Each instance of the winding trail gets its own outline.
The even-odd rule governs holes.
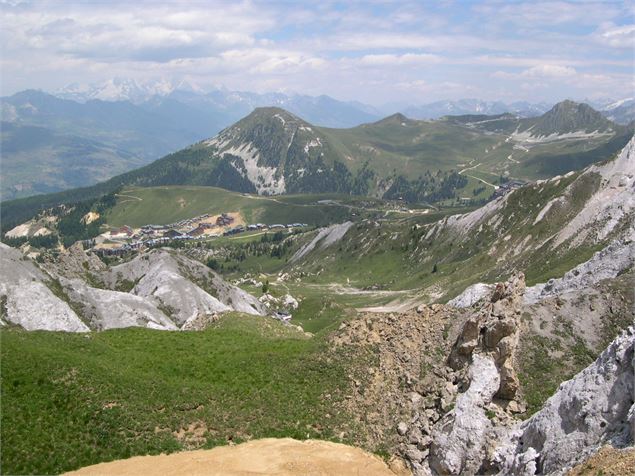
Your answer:
[[[466,176],[472,178],[481,182],[485,184],[494,188],[494,190],[498,190],[499,186],[495,185],[480,178],[472,175],[466,174]]]

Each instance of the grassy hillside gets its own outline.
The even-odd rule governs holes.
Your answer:
[[[448,170],[456,169],[498,142],[498,136],[488,136],[445,121],[418,121],[409,119],[399,113],[378,122],[359,126],[351,129],[322,129],[325,135],[330,138],[339,154],[346,158],[346,165],[357,171],[365,162],[380,177],[386,177],[396,173],[413,179],[427,171]]]
[[[90,335],[6,330],[1,333],[2,407],[2,470],[4,474],[53,474],[99,462],[129,457],[133,455],[176,451],[197,446],[209,447],[253,437],[335,438],[333,430],[346,416],[332,413],[332,405],[347,382],[342,362],[325,359],[320,338],[310,339],[269,319],[232,315],[224,317],[214,328],[199,332],[167,332],[139,329],[128,329],[95,333]]]
[[[514,191],[489,220],[484,220],[468,232],[455,228],[429,224],[441,217],[432,214],[376,223],[358,223],[346,234],[346,239],[337,245],[312,254],[295,269],[292,265],[288,270],[293,274],[301,272],[306,275],[305,282],[319,284],[338,282],[361,288],[371,287],[390,290],[418,289],[431,300],[451,298],[474,282],[494,282],[506,279],[513,270],[523,269],[530,285],[561,276],[570,269],[589,258],[610,239],[594,245],[581,244],[570,249],[566,244],[552,249],[549,239],[576,215],[599,185],[600,179],[596,174],[575,174],[563,179],[524,187]],[[546,203],[559,197],[570,186],[565,203],[538,222],[534,222]]]
[[[248,223],[262,222],[268,224],[279,223],[305,223],[311,225],[322,225],[343,221],[350,218],[352,213],[363,213],[368,208],[378,207],[384,205],[381,200],[333,194],[268,197],[237,193],[214,187],[172,186],[125,189],[117,195],[117,203],[106,216],[107,223],[114,226],[128,225],[137,227],[147,224],[166,224],[207,213],[214,214],[225,212],[240,212]]]

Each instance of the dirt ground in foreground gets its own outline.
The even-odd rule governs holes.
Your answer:
[[[271,475],[280,476],[303,475],[319,476],[334,475],[385,476],[404,476],[411,473],[399,464],[394,464],[390,467],[381,459],[358,448],[336,443],[315,440],[299,441],[288,438],[282,439],[271,438],[252,441],[234,446],[219,447],[209,450],[201,450],[154,456],[140,456],[86,467],[65,475],[144,475],[157,474],[174,476],[179,475],[219,475],[236,476]]]
[[[623,449],[617,449],[610,446],[604,446],[596,453],[584,462],[577,466],[567,473],[567,476],[594,476],[598,475],[607,476],[624,476],[635,475],[635,449],[631,447]]]

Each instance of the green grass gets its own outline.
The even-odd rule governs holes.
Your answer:
[[[147,224],[167,224],[208,213],[213,215],[225,212],[240,212],[246,221],[250,223],[262,222],[267,224],[300,222],[312,225],[324,225],[351,219],[352,213],[363,214],[365,205],[360,198],[334,194],[312,195],[291,195],[280,197],[268,197],[244,194],[214,187],[184,186],[166,186],[142,188],[126,189],[122,191],[114,208],[110,210],[106,218],[109,225],[116,226],[127,225],[137,227]],[[317,200],[337,200],[339,204],[319,204]],[[364,200],[376,206],[381,206],[383,202],[375,199]]]
[[[216,327],[200,332],[163,332],[137,328],[108,331],[88,335],[10,330],[3,330],[1,335],[2,405],[2,469],[5,474],[53,474],[96,463],[137,455],[176,451],[189,447],[172,433],[199,421],[206,429],[200,444],[207,447],[254,437],[334,438],[333,429],[345,415],[332,415],[332,401],[322,397],[329,393],[335,400],[346,381],[343,364],[325,358],[322,339],[309,339],[271,320],[237,315],[224,317]]]

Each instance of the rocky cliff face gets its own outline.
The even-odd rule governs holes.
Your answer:
[[[510,431],[495,452],[494,460],[502,474],[532,475],[537,474],[561,474],[593,453],[602,445],[607,443],[619,448],[633,445],[635,433],[635,369],[634,364],[635,328],[630,327],[614,340],[595,362],[578,374],[571,380],[562,384],[557,392],[546,403],[542,410]]]
[[[265,314],[265,308],[255,297],[226,282],[217,274],[202,264],[179,255],[160,250],[156,250],[137,257],[131,261],[112,268],[106,280],[113,286],[124,281],[134,283],[130,293],[147,299],[158,307],[168,311],[175,323],[179,327],[201,315],[210,315],[235,310],[252,314]]]

